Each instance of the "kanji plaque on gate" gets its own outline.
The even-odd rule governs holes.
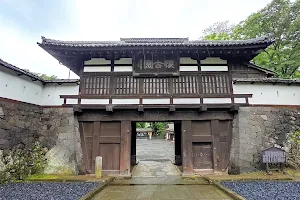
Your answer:
[[[133,75],[136,76],[179,76],[179,56],[175,55],[165,55],[157,54],[159,55],[151,54],[138,54],[134,56],[133,67]]]

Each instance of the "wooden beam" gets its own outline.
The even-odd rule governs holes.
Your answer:
[[[138,112],[144,112],[144,108],[143,105],[138,105]]]
[[[85,137],[84,129],[83,124],[83,122],[79,122],[79,127],[81,142],[82,151],[83,155],[83,162],[86,172],[87,173],[91,173],[90,168],[89,170],[89,165],[88,156],[86,144]]]
[[[220,159],[219,156],[221,152],[219,139],[219,135],[220,131],[219,128],[220,128],[219,124],[219,120],[212,120],[211,123],[211,129],[213,140],[213,145],[212,143],[213,149],[213,166],[214,170],[219,171],[220,171],[220,168],[219,163]]]
[[[132,131],[131,140],[131,165],[135,165],[137,164],[136,161],[136,122],[131,122],[131,133]]]
[[[131,149],[131,122],[129,121],[121,121],[121,143],[120,162],[120,174],[123,175],[129,175],[130,173],[130,167]]]
[[[92,153],[92,172],[95,172],[95,160],[98,155],[99,151],[99,147],[100,139],[99,141],[100,127],[100,122],[98,121],[93,123],[93,136]]]
[[[234,112],[238,112],[239,108],[239,105],[235,104],[231,106],[230,111]]]
[[[74,112],[77,112],[82,113],[82,110],[80,106],[76,105],[74,105],[73,108]]]
[[[186,120],[182,121],[182,129],[181,134],[182,132],[182,147],[183,149],[182,156],[183,175],[192,175],[193,173],[193,160],[192,153],[193,155],[192,144],[192,128],[191,121],[189,120]]]
[[[175,105],[170,105],[169,110],[169,112],[175,112],[176,110],[176,109]]]
[[[105,107],[107,112],[113,112],[113,106],[111,105],[106,105],[106,107]]]
[[[189,109],[184,111],[179,110],[175,112],[171,115],[167,109],[146,109],[142,114],[136,110],[114,110],[114,115],[107,115],[107,112],[104,110],[99,110],[96,112],[84,111],[82,115],[77,117],[79,121],[117,121],[128,120],[142,122],[153,121],[157,121],[158,119],[162,121],[170,121],[193,120],[212,120],[216,119],[223,120],[233,120],[233,114],[229,112],[209,112],[211,111],[200,113],[196,110]]]
[[[199,110],[199,112],[206,112],[208,108],[207,109],[207,105],[200,105]]]

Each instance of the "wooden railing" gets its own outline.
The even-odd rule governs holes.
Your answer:
[[[185,96],[187,95],[191,96],[208,95],[225,95],[232,94],[232,87],[230,74],[227,72],[202,73],[196,72],[186,72],[177,77],[154,77],[140,78],[133,77],[131,73],[85,73],[82,77],[80,86],[81,90],[80,95],[107,96],[105,95],[113,96],[131,96],[135,95],[142,96],[149,96],[156,95],[154,96],[169,95]]]
[[[60,97],[64,99],[64,105],[81,105],[82,107],[93,108],[105,108],[111,112],[112,107],[125,107],[136,108],[143,110],[143,107],[166,107],[170,106],[170,110],[174,110],[175,108],[182,108],[203,107],[210,106],[214,108],[219,107],[239,105],[249,105],[249,101],[248,99],[252,97],[252,94],[233,94],[231,77],[229,73],[219,72],[209,73],[187,72],[178,77],[134,77],[129,73],[85,73],[81,78],[80,91],[79,95],[61,95]],[[126,101],[118,100],[116,99],[130,99],[130,103],[126,103]],[[157,102],[149,105],[149,99],[158,99],[151,102]],[[103,99],[104,101],[100,104],[97,99]],[[73,99],[73,103],[66,102],[69,99]],[[214,103],[209,103],[211,99]],[[113,103],[115,102],[124,102],[122,103]],[[93,103],[95,99],[97,103]],[[187,98],[186,103],[184,98]]]
[[[126,96],[112,95],[114,96],[106,95],[101,96],[89,95],[60,95],[60,98],[64,99],[64,103],[62,104],[67,104],[67,99],[76,99],[78,100],[77,104],[81,104],[81,100],[84,99],[108,99],[110,103],[112,99],[133,99],[137,98],[139,99],[139,103],[137,104],[143,104],[143,99],[154,99],[158,98],[158,96],[152,95],[140,96],[136,95],[130,96]],[[200,102],[200,104],[204,104],[203,101],[205,99],[214,99],[225,98],[229,99],[230,97],[231,101],[230,104],[235,104],[234,99],[245,99],[245,103],[243,104],[249,104],[249,100],[252,96],[252,94],[232,94],[228,95],[203,95],[191,97],[194,98],[199,98]],[[192,96],[176,95],[162,95],[164,96],[159,96],[159,97],[170,100],[170,104],[173,105],[173,100],[177,98],[192,98],[190,97]]]

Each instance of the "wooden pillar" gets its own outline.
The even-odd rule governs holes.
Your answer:
[[[95,160],[99,153],[99,147],[100,139],[99,141],[100,129],[100,121],[95,121],[93,124],[93,143],[92,148],[93,146],[92,151],[92,171],[94,174],[95,170]]]
[[[136,124],[137,123],[133,122],[131,124],[132,129],[131,142],[131,165],[136,165]]]
[[[220,166],[220,160],[219,156],[221,152],[220,145],[219,137],[220,129],[219,131],[220,126],[219,125],[219,121],[217,120],[212,120],[211,123],[211,128],[213,140],[213,167],[214,171],[221,171]]]
[[[131,141],[131,122],[129,121],[121,121],[121,140],[120,165],[120,174],[125,175],[131,174],[130,173],[130,151]]]
[[[182,147],[181,142],[182,144],[181,139],[182,139],[181,136],[181,123],[179,122],[174,122],[174,126],[175,146],[175,164],[178,165],[182,165],[182,150],[181,145]]]
[[[183,175],[192,175],[193,173],[193,167],[192,142],[192,138],[191,121],[189,120],[186,120],[182,121],[182,146],[183,150],[182,155],[183,173]]]

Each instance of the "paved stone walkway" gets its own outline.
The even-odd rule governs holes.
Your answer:
[[[175,158],[175,145],[173,141],[166,140],[162,139],[150,139],[152,140],[144,139],[137,139],[136,144],[136,155],[137,161],[166,161],[170,160],[170,161],[174,162]]]
[[[147,200],[177,200],[181,199],[196,200],[227,200],[231,199],[230,197],[217,188],[212,185],[149,185],[119,186],[113,185],[107,187],[100,193],[96,195],[93,199],[96,200],[111,200],[109,199],[118,200],[142,200],[140,199]]]
[[[137,141],[137,159],[138,163],[133,170],[131,179],[117,179],[112,182],[111,185],[105,188],[92,199],[97,200],[156,200],[171,200],[175,199],[202,200],[221,200],[232,199],[213,185],[209,185],[207,181],[201,178],[195,179],[182,178],[180,170],[173,164],[175,155],[174,148],[174,142],[157,139],[148,140],[142,139]]]
[[[180,176],[181,174],[180,170],[170,161],[161,161],[163,162],[155,161],[139,161],[138,165],[136,165],[133,171],[132,176],[133,177],[157,177],[176,176]]]

